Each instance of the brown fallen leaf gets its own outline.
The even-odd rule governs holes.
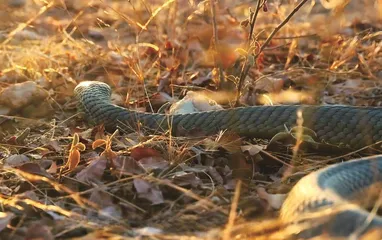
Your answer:
[[[91,192],[91,194],[89,198],[90,201],[96,204],[99,209],[101,209],[114,205],[113,202],[113,200],[110,194],[106,192],[96,189],[95,190]]]
[[[218,148],[222,148],[226,150],[231,153],[234,153],[240,151],[240,146],[242,141],[240,137],[236,133],[225,131],[226,132],[222,132],[216,137],[215,141],[208,138],[204,140],[204,145],[206,146],[206,150],[211,150],[209,151],[218,150]]]
[[[80,151],[84,151],[86,147],[84,144],[79,141],[79,136],[76,132],[73,136],[73,138],[70,150],[69,151],[69,155],[65,168],[68,168],[69,171],[71,171],[77,167],[80,161]]]
[[[10,188],[6,186],[0,186],[0,193],[6,196],[11,196],[13,192],[14,191]]]
[[[132,175],[145,173],[145,169],[143,168],[141,164],[131,157],[122,156],[118,156],[114,161],[116,172],[115,170],[115,174],[120,175],[126,174],[130,174]]]
[[[173,183],[179,186],[184,187],[191,187],[195,188],[200,185],[202,184],[202,180],[198,177],[196,175],[194,172],[190,172],[178,171],[180,172],[176,172],[172,177],[172,179]]]
[[[287,195],[288,194],[271,194],[267,192],[266,191],[264,188],[257,188],[257,193],[258,193],[260,198],[265,199],[269,205],[270,206],[274,209],[280,209]]]
[[[10,212],[0,212],[0,231],[4,230],[13,218],[14,216],[14,214]]]
[[[26,234],[26,240],[53,240],[55,239],[49,227],[41,223],[35,223],[30,226],[29,227]]]
[[[164,232],[162,231],[164,230],[152,227],[142,227],[144,228],[139,228],[134,230],[134,232],[138,234],[138,235],[143,237],[144,236],[153,236],[158,235]]]
[[[106,157],[102,156],[97,159],[93,160],[87,167],[78,173],[75,176],[77,180],[88,183],[100,183],[101,179],[102,176],[106,168],[106,166],[108,161],[107,161]]]
[[[56,163],[57,162],[52,161],[51,165],[50,166],[46,171],[51,174],[53,174],[57,173],[58,167]]]
[[[142,158],[139,160],[139,162],[144,169],[148,172],[149,172],[156,169],[164,170],[165,169],[169,166],[169,164],[166,160],[159,156],[150,156],[152,157],[148,157]]]
[[[54,139],[44,138],[42,138],[42,142],[49,147],[57,152],[61,152],[63,149],[60,145],[58,141],[59,140]]]
[[[4,160],[4,166],[9,167],[17,168],[17,167],[21,166],[26,163],[30,162],[30,158],[25,155],[21,154],[15,154],[10,156]]]
[[[160,157],[161,155],[158,151],[152,148],[144,147],[137,147],[132,149],[130,155],[137,161],[138,161],[143,158],[152,157]]]
[[[242,153],[243,152],[247,152],[252,156],[253,156],[257,155],[260,151],[264,149],[266,147],[258,145],[250,144],[251,145],[247,145],[241,146]]]
[[[24,172],[32,174],[46,177],[50,179],[53,179],[52,175],[50,174],[44,169],[39,165],[36,163],[26,163],[16,168]]]
[[[122,210],[120,206],[116,204],[113,204],[113,205],[103,208],[98,212],[99,219],[104,222],[106,221],[111,222],[119,221],[122,220]]]
[[[162,191],[155,185],[145,180],[136,178],[133,181],[134,186],[138,194],[138,197],[141,198],[145,199],[151,202],[153,205],[160,204],[164,203],[164,199],[162,193]]]
[[[217,185],[222,185],[224,184],[224,180],[222,176],[220,174],[216,169],[217,168],[211,167],[209,167],[208,170],[208,174],[211,176],[215,183],[219,184]]]
[[[192,82],[193,85],[204,87],[211,83],[213,79],[212,72],[207,73],[209,74],[203,75],[202,75],[198,72],[196,72],[189,77]]]

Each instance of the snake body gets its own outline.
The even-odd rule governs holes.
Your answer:
[[[358,149],[382,140],[382,112],[381,108],[330,105],[324,106],[298,106],[294,105],[282,106],[265,106],[247,107],[185,114],[171,115],[133,111],[112,104],[110,100],[111,90],[107,84],[93,81],[86,81],[79,84],[75,89],[75,95],[78,100],[78,109],[84,113],[88,121],[93,124],[103,124],[107,127],[114,128],[119,125],[132,130],[143,129],[149,133],[165,132],[170,131],[174,135],[185,135],[196,132],[206,135],[214,134],[222,130],[228,130],[236,133],[241,136],[246,137],[270,139],[276,134],[296,125],[298,111],[302,111],[303,126],[313,130],[316,134],[319,141],[335,145],[342,144],[353,149]],[[349,203],[359,194],[382,182],[382,156],[375,156],[371,158],[355,160],[331,166],[312,173],[301,179],[291,191],[281,210],[281,218],[288,220],[294,219],[299,213],[314,212],[328,206],[342,205],[347,202],[351,205],[347,210],[335,215],[331,222],[331,226],[342,226],[341,229],[333,228],[328,230],[332,235],[350,235],[356,231],[358,226],[367,219],[368,214],[358,206]],[[382,217],[375,216],[361,232],[365,232],[371,228],[382,227]]]

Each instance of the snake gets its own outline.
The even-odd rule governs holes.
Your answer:
[[[352,149],[359,149],[369,145],[377,143],[382,140],[382,110],[377,107],[363,107],[339,105],[286,105],[241,107],[228,109],[172,115],[159,113],[152,113],[132,110],[113,104],[110,99],[112,91],[108,84],[96,81],[83,81],[77,85],[74,91],[74,95],[78,102],[77,107],[89,124],[96,125],[102,124],[107,128],[116,128],[121,125],[125,131],[143,131],[148,134],[169,133],[175,136],[185,136],[196,133],[205,136],[216,134],[223,130],[233,132],[244,138],[270,139],[278,133],[295,126],[299,118],[303,120],[302,126],[313,131],[317,140],[326,144],[342,145]],[[308,174],[299,180],[289,193],[280,210],[280,217],[283,221],[296,222],[302,216],[317,213],[344,206],[344,209],[333,214],[323,223],[309,229],[295,233],[299,236],[308,238],[324,232],[334,236],[351,236],[355,234],[363,234],[375,229],[382,229],[382,217],[365,210],[361,204],[355,202],[359,197],[369,193],[371,189],[381,189],[382,177],[382,154],[356,159],[340,163],[333,164]]]

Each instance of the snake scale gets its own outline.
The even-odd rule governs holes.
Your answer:
[[[334,144],[343,144],[355,150],[382,140],[382,112],[381,108],[330,105],[320,106],[299,106],[295,105],[281,106],[265,106],[245,107],[230,109],[174,115],[141,112],[129,110],[113,104],[110,102],[111,89],[106,83],[91,81],[81,82],[76,88],[74,92],[78,102],[78,109],[83,112],[87,120],[92,124],[103,124],[107,127],[114,128],[119,125],[133,129],[143,129],[149,133],[153,133],[170,131],[174,135],[185,135],[197,132],[206,135],[214,134],[221,130],[229,130],[243,137],[262,138],[269,139],[278,133],[296,125],[297,111],[301,109],[304,126],[314,131],[319,141]],[[280,216],[282,220],[293,221],[303,213],[313,213],[328,207],[343,206],[347,207],[334,215],[327,222],[309,230],[302,231],[299,236],[308,237],[327,231],[330,235],[341,236],[350,236],[354,234],[361,234],[375,228],[382,229],[382,216],[372,216],[358,205],[353,203],[360,196],[376,186],[380,187],[382,182],[382,155],[361,159],[352,160],[344,163],[335,164],[312,173],[302,178],[292,189],[282,207]]]

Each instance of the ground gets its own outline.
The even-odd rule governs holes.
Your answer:
[[[108,132],[101,126],[91,126],[77,110],[73,90],[80,81],[93,80],[107,82],[113,89],[112,102],[130,109],[152,112],[163,111],[163,105],[176,102],[190,91],[196,91],[213,99],[224,108],[240,106],[289,104],[342,104],[362,106],[380,106],[382,102],[382,2],[378,0],[351,1],[347,6],[326,9],[317,1],[308,1],[299,9],[297,1],[278,0],[272,1],[231,1],[145,0],[141,1],[87,0],[1,0],[0,5],[0,143],[1,173],[0,199],[2,208],[0,223],[0,239],[181,239],[215,239],[222,238],[285,239],[291,236],[290,229],[277,219],[278,210],[287,193],[301,176],[329,164],[363,155],[358,151],[345,154],[339,149],[320,148],[310,152],[309,141],[296,150],[295,141],[286,136],[276,143],[261,139],[243,139],[229,132],[203,138],[197,131],[193,136],[145,135],[140,132]]]

